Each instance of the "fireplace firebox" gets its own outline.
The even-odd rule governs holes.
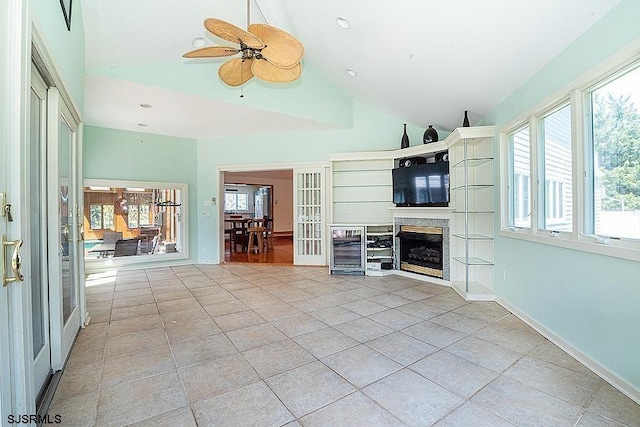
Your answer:
[[[398,237],[400,242],[400,251],[399,255],[400,269],[403,270],[435,277],[443,278],[443,229],[440,227],[416,226],[410,225],[402,225],[396,237]]]

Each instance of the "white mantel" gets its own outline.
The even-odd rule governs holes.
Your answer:
[[[391,207],[390,209],[393,214],[393,218],[418,218],[443,219],[452,220],[456,208],[448,207]]]

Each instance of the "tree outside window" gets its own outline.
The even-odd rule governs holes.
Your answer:
[[[640,67],[592,92],[593,136],[593,198],[592,202],[593,220],[593,231],[597,234],[602,235],[640,239],[640,111],[638,107],[640,103]]]
[[[114,222],[115,212],[113,204],[91,204],[90,207],[90,226],[92,230],[99,229],[114,229]]]
[[[125,197],[128,201],[128,209],[127,224],[129,229],[138,228],[144,225],[150,225],[151,223],[150,206],[152,202],[152,194],[147,192],[148,193],[125,193]]]

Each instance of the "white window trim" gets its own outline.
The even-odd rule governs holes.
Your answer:
[[[503,127],[499,134],[500,184],[500,236],[512,238],[591,253],[636,261],[640,261],[640,241],[635,239],[621,238],[611,238],[584,233],[591,206],[586,192],[589,186],[587,180],[590,175],[586,140],[589,122],[585,118],[588,110],[585,98],[593,88],[640,61],[637,50],[640,46],[640,40],[620,51],[604,62],[533,107]],[[539,119],[552,109],[556,108],[567,101],[567,96],[571,105],[572,123],[572,131],[573,191],[573,232],[564,232],[538,229],[538,206],[542,201],[538,183],[539,173],[538,128]],[[532,213],[531,228],[517,228],[509,225],[509,204],[510,196],[508,187],[510,170],[509,147],[509,135],[528,123],[530,132],[531,170],[537,172],[537,177],[531,176],[531,193]]]

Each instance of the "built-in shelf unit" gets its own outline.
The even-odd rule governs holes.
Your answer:
[[[493,148],[494,126],[478,126],[457,128],[443,140],[433,143],[417,145],[404,149],[365,152],[335,153],[328,155],[331,165],[332,222],[365,226],[368,233],[370,227],[394,223],[394,217],[430,217],[429,213],[433,212],[433,218],[441,218],[451,211],[449,261],[451,266],[450,283],[463,297],[470,299],[493,300],[493,254],[495,189],[493,175]],[[448,151],[450,166],[450,206],[446,208],[413,207],[407,208],[398,208],[393,205],[392,169],[398,166],[400,159],[423,156],[428,157]],[[366,250],[366,256],[374,257],[373,251]]]
[[[390,223],[386,224],[369,224],[365,226],[366,240],[366,274],[372,276],[382,276],[392,273],[393,259],[394,259],[393,248],[394,235],[393,234],[393,224]]]
[[[493,138],[466,138],[459,141],[450,148],[450,178],[451,206],[455,208],[452,230],[451,252],[452,256],[452,286],[468,299],[479,300],[493,300],[494,254],[493,246],[494,234],[494,211]]]

